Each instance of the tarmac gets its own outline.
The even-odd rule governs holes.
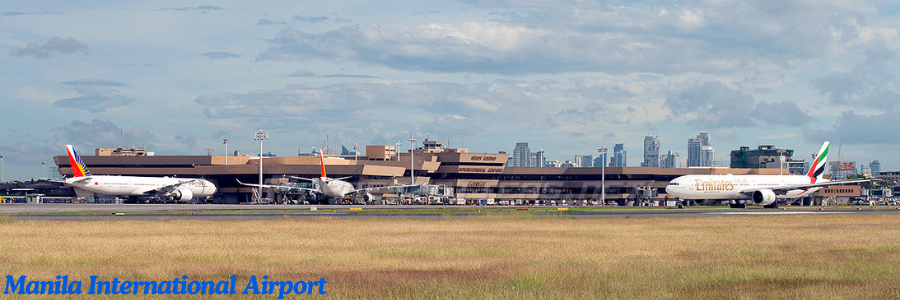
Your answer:
[[[784,207],[777,209],[750,208],[746,209],[732,209],[724,207],[692,207],[683,209],[652,207],[594,207],[572,206],[568,207],[548,206],[521,206],[393,205],[238,205],[216,204],[58,204],[54,203],[34,204],[7,203],[0,205],[0,219],[76,221],[93,220],[171,220],[182,219],[215,221],[236,220],[294,219],[394,218],[425,219],[470,218],[486,216],[514,216],[521,214],[536,216],[576,218],[679,217],[785,215],[812,214],[900,214],[900,208],[880,206],[850,207]],[[557,208],[571,208],[573,211],[557,210]]]

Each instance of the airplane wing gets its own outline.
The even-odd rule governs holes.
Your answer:
[[[175,184],[168,185],[160,187],[154,189],[150,189],[146,191],[143,192],[146,193],[150,192],[161,193],[171,193],[175,191],[180,187],[183,185],[200,181],[195,179],[196,180],[191,180],[182,182]]]
[[[81,183],[87,181],[88,181],[92,178],[89,176],[87,177],[81,177],[78,179],[71,182],[68,182],[64,180],[60,181],[61,180],[48,180],[51,182],[61,183],[66,184],[70,184]]]
[[[790,191],[795,190],[806,190],[810,188],[817,187],[823,187],[835,185],[839,185],[872,181],[872,179],[864,179],[860,180],[854,180],[832,181],[827,181],[818,183],[797,185],[779,186],[775,186],[770,188],[760,187],[749,189],[741,190],[740,193],[746,195],[750,196],[754,192],[758,190],[765,189],[770,189],[777,194],[781,195],[785,194]]]
[[[301,177],[295,176],[290,176],[288,177],[293,178],[295,179],[309,181],[313,182],[316,180],[314,179]]]
[[[320,192],[319,190],[315,189],[299,187],[288,186],[276,185],[268,185],[264,184],[262,185],[258,184],[244,183],[238,180],[237,181],[238,183],[242,185],[256,187],[269,188],[273,188],[285,190],[298,190],[305,191]]]
[[[406,185],[397,185],[391,186],[373,187],[369,188],[357,189],[350,192],[352,193],[363,192],[367,192],[373,190],[385,189],[398,188],[421,186],[420,184],[408,184]]]

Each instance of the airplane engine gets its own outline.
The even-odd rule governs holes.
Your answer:
[[[326,200],[326,199],[325,195],[313,192],[309,192],[306,196],[307,201],[310,203],[317,204],[321,203]]]
[[[174,198],[179,201],[185,202],[190,201],[193,197],[193,193],[188,189],[179,189],[174,192]]]
[[[370,193],[366,192],[364,196],[363,194],[363,199],[365,202],[366,203],[372,203],[370,202],[374,201],[374,195],[373,195]]]
[[[752,198],[753,202],[757,205],[770,205],[776,202],[776,195],[773,190],[766,189],[761,190],[753,191]]]

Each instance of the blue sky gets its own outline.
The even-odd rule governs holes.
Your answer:
[[[544,149],[549,159],[564,160],[625,142],[630,165],[639,165],[644,135],[659,135],[662,151],[679,150],[685,161],[687,140],[701,132],[709,132],[719,157],[727,162],[729,150],[768,143],[812,154],[825,139],[841,145],[844,159],[867,163],[878,158],[886,169],[900,169],[898,121],[900,85],[897,76],[900,41],[896,2],[883,1],[532,1],[476,0],[446,1],[339,1],[311,2],[265,1],[87,1],[22,1],[5,3],[0,13],[0,154],[5,156],[5,179],[28,179],[41,176],[41,162],[65,153],[64,144],[72,144],[84,154],[98,147],[142,145],[160,155],[205,155],[207,147],[222,155],[224,138],[230,138],[229,151],[255,152],[254,132],[263,129],[271,134],[263,148],[286,157],[321,145],[326,128],[334,145],[392,144],[413,134],[421,141],[425,136],[476,152],[512,151],[516,142],[527,141],[533,150]]]

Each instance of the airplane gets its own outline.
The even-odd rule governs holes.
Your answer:
[[[666,192],[670,195],[685,200],[705,200],[704,203],[731,200],[731,208],[744,208],[748,199],[750,204],[760,205],[766,208],[777,208],[777,199],[795,198],[809,195],[822,188],[828,186],[871,181],[869,179],[859,180],[830,181],[823,178],[830,143],[826,141],[818,153],[807,175],[686,175],[673,179],[666,187]]]
[[[200,198],[213,195],[217,190],[216,186],[211,182],[203,179],[176,178],[164,177],[112,176],[106,175],[92,175],[72,145],[66,145],[69,159],[74,176],[59,182],[73,187],[97,194],[115,196],[126,196],[134,200],[140,197],[145,197],[170,199],[183,202],[187,202],[196,197]]]
[[[245,183],[238,181],[241,185],[265,188],[275,188],[285,190],[296,190],[309,192],[315,195],[316,201],[320,203],[325,200],[330,204],[338,204],[337,198],[346,198],[350,195],[362,192],[364,200],[369,203],[374,197],[368,192],[372,190],[421,186],[416,184],[376,187],[359,189],[355,189],[353,184],[343,180],[350,178],[350,176],[337,178],[331,178],[327,177],[324,164],[324,154],[320,149],[320,166],[321,176],[318,178],[308,178],[289,176],[292,178],[309,181],[313,182],[313,188],[297,187],[293,186],[257,184]]]

